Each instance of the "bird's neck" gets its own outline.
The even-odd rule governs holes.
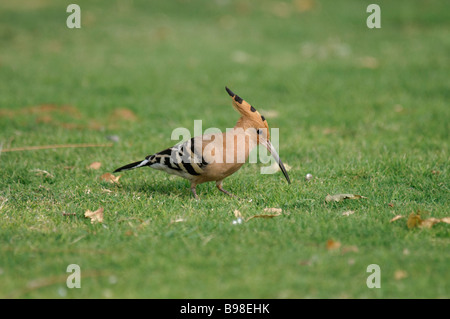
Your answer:
[[[251,127],[250,123],[248,123],[248,122],[244,117],[240,117],[235,126],[234,129],[238,129],[241,128],[245,130],[246,130],[246,129]]]
[[[241,117],[237,122],[232,132],[235,137],[235,144],[241,147],[240,150],[245,144],[245,158],[247,159],[250,153],[257,144],[257,139],[254,131],[249,129],[254,129],[253,125],[246,120],[245,118]]]

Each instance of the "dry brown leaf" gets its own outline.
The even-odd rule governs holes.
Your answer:
[[[422,220],[419,213],[413,213],[415,212],[411,213],[409,217],[408,218],[407,223],[407,227],[411,229],[412,228],[417,227],[421,224]]]
[[[338,202],[342,201],[346,199],[359,199],[364,198],[364,199],[368,198],[360,195],[350,194],[340,194],[332,195],[328,194],[325,199],[326,202]]]
[[[98,222],[102,223],[103,221],[103,216],[104,208],[100,207],[99,209],[95,211],[91,211],[88,209],[85,213],[85,217],[91,219],[91,224],[95,223],[93,222]]]
[[[341,214],[344,216],[348,216],[355,213],[355,211],[351,210],[347,211],[346,211]]]
[[[423,220],[419,223],[419,227],[427,228],[431,228],[434,225],[440,222],[441,220],[437,218],[430,218]]]
[[[100,180],[112,183],[118,183],[121,176],[122,175],[117,176],[117,177],[110,173],[106,173],[101,176],[100,175]]]
[[[346,246],[342,247],[341,252],[343,254],[351,252],[355,252],[355,253],[359,251],[358,247],[354,245],[350,245],[352,246]]]
[[[400,215],[396,215],[395,217],[390,220],[390,222],[393,222],[400,219],[404,217],[405,216]]]
[[[316,5],[315,0],[294,0],[293,3],[295,7],[298,12],[306,12],[312,10]]]
[[[137,116],[134,113],[134,112],[128,109],[124,108],[117,108],[119,109],[115,109],[112,114],[111,117],[113,120],[118,120],[135,121],[137,120]]]
[[[35,121],[36,121],[37,124],[48,124],[54,121],[53,120],[53,119],[51,115],[44,115],[37,117]]]
[[[450,224],[450,217],[438,218],[431,217],[426,219],[422,219],[420,215],[420,212],[414,213],[415,212],[411,213],[408,219],[407,224],[408,228],[413,228],[417,227],[422,228],[431,228],[436,224],[441,222],[445,223]]]
[[[408,276],[406,272],[407,271],[401,270],[396,270],[394,274],[395,281],[396,280],[400,280],[406,278]]]
[[[434,218],[433,217],[423,220],[422,221],[419,226],[420,227],[426,228],[430,228],[434,225],[438,223],[443,222],[449,224],[450,224],[450,217],[438,218]]]
[[[101,162],[95,162],[91,163],[88,167],[88,168],[96,170],[100,168],[102,166]]]
[[[325,135],[327,135],[334,134],[338,132],[338,129],[333,127],[331,127],[323,129],[322,133]]]
[[[330,239],[328,240],[327,241],[326,246],[327,250],[336,250],[340,248],[341,247],[341,243],[337,241],[335,241],[331,239]]]

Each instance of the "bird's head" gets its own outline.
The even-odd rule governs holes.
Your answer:
[[[236,94],[231,91],[227,86],[226,90],[231,97],[233,106],[241,115],[236,127],[240,127],[245,130],[250,131],[250,134],[255,137],[257,144],[264,145],[277,162],[285,177],[290,185],[290,179],[284,166],[277,152],[273,146],[270,141],[270,136],[269,127],[266,119],[252,106]]]

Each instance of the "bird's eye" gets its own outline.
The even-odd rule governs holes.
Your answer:
[[[257,134],[260,135],[261,135],[263,131],[261,129],[257,129]]]

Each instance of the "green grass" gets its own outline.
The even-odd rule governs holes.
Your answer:
[[[424,218],[449,216],[449,89],[450,15],[445,1],[380,1],[382,28],[374,31],[366,27],[366,7],[372,1],[312,1],[316,5],[301,13],[294,2],[232,0],[228,1],[78,1],[82,11],[82,29],[73,30],[66,28],[66,3],[40,0],[0,3],[0,139],[3,149],[27,146],[79,143],[110,143],[106,136],[117,135],[121,140],[110,147],[1,152],[0,163],[0,297],[33,298],[450,298],[450,224],[439,223],[430,229],[408,228],[405,222],[410,213],[420,211]],[[201,201],[193,200],[186,181],[147,168],[123,173],[119,186],[99,181],[99,175],[176,143],[170,139],[172,130],[180,126],[193,130],[194,119],[203,119],[203,128],[217,127],[223,130],[234,125],[239,115],[233,110],[223,86],[227,85],[263,113],[276,112],[277,116],[267,119],[271,127],[280,127],[280,156],[291,168],[292,185],[288,185],[281,174],[259,175],[262,164],[247,164],[223,183],[225,188],[247,200],[232,199],[219,192],[211,182],[197,187]],[[265,207],[283,208],[283,215],[270,219],[254,219],[239,225],[232,225],[236,208],[246,217],[262,214]],[[66,288],[67,265],[78,264],[81,268],[81,289]],[[381,289],[368,289],[366,266],[377,263],[381,269]],[[357,193],[369,198],[325,204],[326,194]],[[103,207],[106,215],[103,224],[91,224],[83,212]],[[118,117],[117,109],[130,110],[137,118]],[[339,249],[327,250],[328,239],[342,244]],[[94,160],[103,163],[99,171],[86,168]],[[405,215],[403,219],[390,223],[394,215]],[[315,177],[309,183],[304,178],[308,172]],[[52,176],[41,175],[35,169],[48,171]],[[351,216],[341,215],[348,210],[356,211]]]

